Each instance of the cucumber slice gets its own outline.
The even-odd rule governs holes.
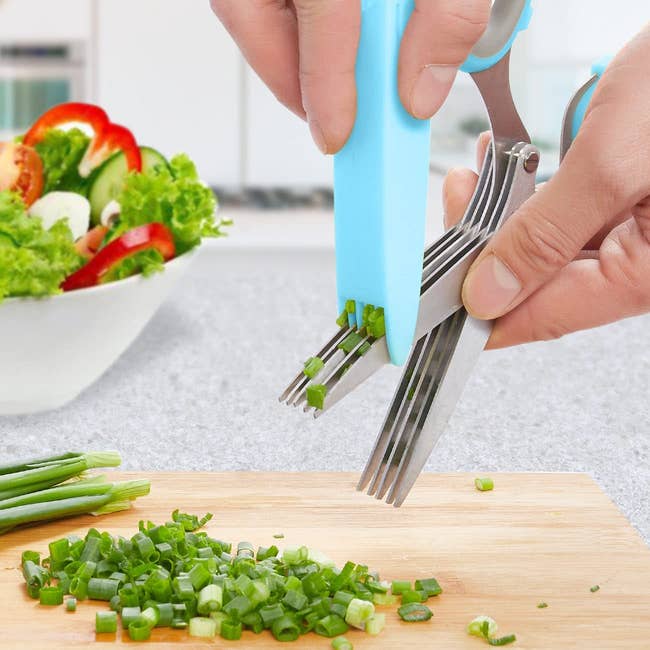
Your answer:
[[[91,218],[93,225],[99,224],[102,211],[109,202],[116,199],[122,190],[127,172],[127,164],[123,152],[118,152],[93,171],[89,180],[88,198],[91,205]],[[147,172],[159,166],[170,167],[164,156],[154,149],[149,147],[141,147],[143,172]]]

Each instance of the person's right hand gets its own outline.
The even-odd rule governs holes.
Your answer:
[[[322,153],[335,154],[345,143],[352,129],[356,113],[355,67],[361,20],[360,0],[211,0],[211,6],[240,47],[246,59],[278,99],[300,117],[308,121],[314,139]],[[492,0],[415,0],[415,9],[404,34],[399,61],[399,93],[404,106],[415,118],[428,119],[434,115],[447,97],[458,69],[487,27]]]
[[[579,133],[556,174],[508,220],[488,243],[467,274],[463,289],[463,301],[470,315],[483,319],[497,319],[488,347],[497,348],[533,341],[552,339],[580,330],[600,326],[625,318],[650,312],[650,86],[650,23],[610,64],[598,85]],[[476,185],[477,176],[468,170],[457,170],[449,175],[445,187],[447,226],[455,223],[461,218]],[[490,139],[488,134],[479,141],[480,160]]]

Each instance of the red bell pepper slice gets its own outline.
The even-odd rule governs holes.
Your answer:
[[[35,123],[25,136],[23,142],[29,146],[33,146],[44,139],[47,132],[51,129],[72,123],[80,123],[86,125],[92,129],[94,135],[90,145],[80,165],[80,174],[86,178],[90,172],[115,152],[120,150],[124,152],[127,164],[127,168],[131,171],[142,172],[142,161],[139,147],[132,133],[125,127],[111,123],[105,111],[97,106],[89,104],[73,102],[56,106],[44,113]]]
[[[64,280],[61,287],[64,291],[68,291],[95,286],[100,283],[103,277],[112,270],[114,266],[133,254],[144,250],[155,249],[159,251],[165,261],[174,257],[175,251],[173,236],[165,225],[155,222],[133,228],[108,244],[103,248],[84,266]]]
[[[89,125],[95,134],[100,133],[110,122],[108,116],[104,110],[97,106],[83,103],[73,102],[58,105],[45,112],[33,125],[24,137],[23,143],[29,146],[33,146],[42,141],[49,130],[71,123],[79,123]]]

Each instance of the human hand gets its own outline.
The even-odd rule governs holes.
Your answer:
[[[248,62],[279,100],[308,123],[314,140],[322,153],[335,154],[345,143],[353,127],[356,111],[355,67],[361,20],[360,0],[211,0],[212,8],[238,44]],[[491,0],[415,0],[415,10],[406,28],[401,48],[399,64],[399,93],[405,108],[416,118],[427,119],[437,112],[449,92],[458,69],[486,28],[491,6]]]
[[[491,240],[470,269],[463,286],[463,301],[470,314],[481,319],[497,319],[488,347],[497,348],[533,341],[554,339],[575,331],[598,326],[650,311],[650,117],[650,28],[649,24],[612,62],[599,83],[580,131],[556,175],[520,208]],[[476,174],[468,170],[453,170],[445,181],[446,224],[451,225],[460,220],[477,182]],[[489,133],[479,138],[479,161],[489,142]]]

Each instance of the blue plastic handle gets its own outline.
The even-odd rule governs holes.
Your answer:
[[[510,50],[518,34],[529,26],[533,13],[532,0],[524,0],[519,8],[519,16],[513,21],[509,15],[517,7],[513,5],[517,0],[495,0],[490,23],[484,35],[460,69],[468,73],[475,73],[489,69],[501,60]]]
[[[360,324],[364,304],[384,307],[387,342],[392,362],[400,366],[407,359],[413,340],[418,312],[423,258],[430,151],[430,125],[428,120],[417,120],[409,115],[401,103],[397,87],[399,51],[402,35],[414,6],[414,0],[363,0],[361,34],[356,66],[357,94],[357,116],[351,136],[342,151],[335,156],[334,180],[336,263],[339,312],[348,300],[356,300],[356,322]]]
[[[594,83],[585,93],[577,105],[572,120],[571,132],[572,141],[576,137],[581,127],[589,105],[598,84]],[[593,75],[600,79],[613,58],[613,56],[604,56],[593,64],[591,71]]]

